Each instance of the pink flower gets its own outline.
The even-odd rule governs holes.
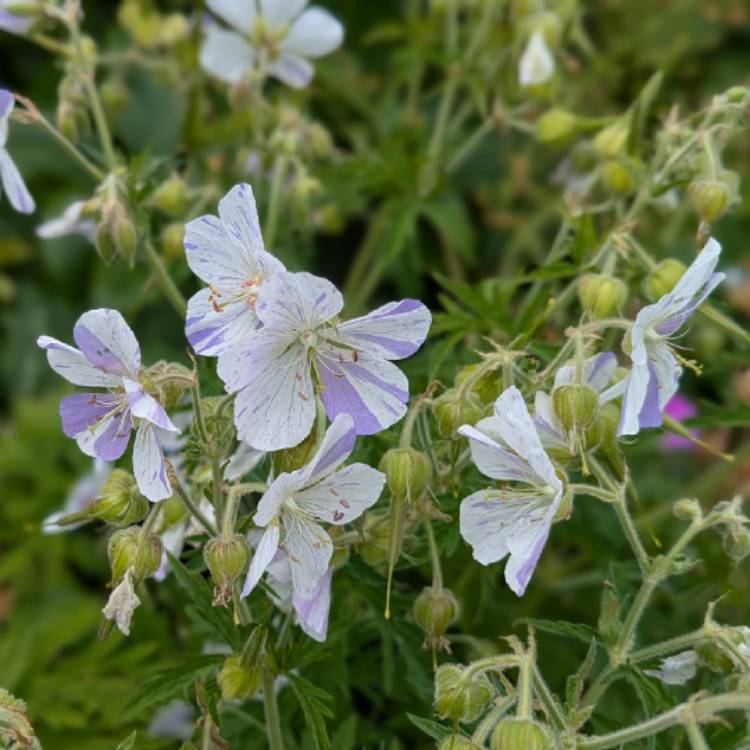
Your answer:
[[[678,393],[668,402],[665,408],[665,413],[673,419],[680,422],[693,417],[697,415],[698,411],[694,403],[684,396]],[[694,443],[687,438],[682,436],[670,433],[666,433],[662,436],[661,443],[662,447],[665,451],[672,452],[678,452],[689,451],[694,447]],[[690,430],[695,437],[700,437],[700,432],[697,430]]]

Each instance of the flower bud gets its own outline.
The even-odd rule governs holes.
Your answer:
[[[162,405],[166,408],[170,408],[178,406],[187,390],[191,387],[194,381],[194,374],[190,369],[178,363],[161,360],[139,373],[139,380],[144,389]]]
[[[625,464],[617,434],[620,418],[620,408],[615,404],[610,402],[600,406],[597,420],[600,431],[599,450],[603,453],[618,479],[623,479],[625,474]]]
[[[673,258],[669,258],[662,261],[649,273],[644,282],[644,292],[649,300],[654,301],[660,298],[671,291],[681,278],[686,270],[686,266],[679,260]]]
[[[459,612],[458,602],[452,592],[446,588],[425,587],[415,601],[413,611],[416,622],[425,634],[425,644],[433,648],[441,648],[446,644],[444,633],[457,617]]]
[[[172,215],[178,214],[184,207],[187,194],[187,185],[183,179],[177,175],[173,175],[158,186],[149,199],[149,203],[165,213]]]
[[[413,448],[392,448],[383,455],[378,468],[385,473],[389,489],[394,496],[404,499],[415,501],[422,495],[431,475],[431,467],[430,462],[426,454]]]
[[[567,384],[556,388],[552,394],[553,408],[561,424],[569,436],[583,436],[596,417],[598,412],[599,400],[598,393],[589,386],[581,384]]]
[[[476,379],[472,384],[471,391],[478,396],[482,404],[494,403],[503,390],[502,374],[497,370],[487,370]],[[455,386],[461,386],[468,378],[472,377],[477,370],[481,366],[479,363],[463,367],[458,373],[455,379]]]
[[[626,284],[621,280],[613,277],[599,274],[586,274],[579,280],[578,292],[579,300],[582,308],[592,319],[601,319],[606,318],[622,308],[626,301],[628,292]]]
[[[161,232],[161,243],[164,255],[169,260],[176,260],[184,257],[184,240],[185,232],[184,225],[178,222],[174,222],[166,225]]]
[[[105,480],[93,505],[81,512],[65,516],[57,522],[62,525],[88,519],[97,519],[116,526],[128,526],[142,520],[147,514],[149,507],[149,501],[139,492],[135,479],[129,472],[119,468],[113,470]]]
[[[734,524],[728,524],[721,528],[722,543],[725,551],[730,558],[735,561],[739,561],[745,558],[750,552],[750,531],[738,522]]]
[[[113,76],[104,81],[100,87],[100,94],[107,118],[113,120],[117,119],[123,111],[128,103],[130,96],[129,90],[122,78]]]
[[[581,133],[584,121],[574,114],[559,108],[553,108],[541,115],[536,122],[536,139],[541,143],[549,145],[563,145],[575,136]]]
[[[133,582],[137,583],[155,573],[160,566],[163,548],[161,541],[157,535],[150,533],[146,539],[141,539],[141,528],[137,526],[131,526],[114,532],[111,536],[108,543],[108,555],[112,572],[112,579],[113,583],[120,581],[128,570],[132,571]]]
[[[257,694],[260,688],[262,679],[262,666],[258,665],[244,666],[240,656],[235,655],[227,657],[218,674],[217,680],[223,699],[227,701],[234,700],[246,700]]]
[[[366,516],[362,532],[363,540],[358,546],[358,552],[369,566],[376,567],[387,560],[389,550],[390,528],[390,521],[388,515],[370,512]],[[396,550],[397,557],[400,550]]]
[[[209,445],[205,446],[197,445],[197,427],[193,425],[193,436],[189,444],[189,453],[198,457],[202,455],[210,459],[221,460],[233,452],[236,442],[236,430],[234,425],[232,409],[225,404],[225,397],[206,397],[201,399],[201,406],[206,430],[209,440]]]
[[[475,744],[468,738],[457,735],[448,735],[439,745],[439,750],[481,750],[480,746]]]
[[[616,159],[623,154],[626,146],[629,133],[629,118],[623,115],[614,122],[600,131],[595,137],[593,141],[593,146],[600,156],[606,159],[612,160]]]
[[[632,192],[635,187],[635,180],[632,169],[623,160],[608,160],[603,164],[601,175],[603,185],[611,193],[617,195],[626,195]]]
[[[439,432],[442,437],[448,439],[456,439],[458,428],[465,424],[473,425],[480,419],[483,413],[483,406],[477,395],[470,391],[462,396],[459,389],[454,388],[448,390],[437,399],[434,406],[434,411],[437,419]]]
[[[134,263],[137,246],[137,237],[135,224],[127,208],[118,198],[106,202],[103,206],[100,220],[96,230],[96,248],[103,260],[108,263],[117,257],[123,258],[132,268]]]
[[[715,638],[711,638],[703,641],[696,646],[696,652],[703,663],[713,672],[719,674],[729,674],[735,671],[736,667],[735,662],[725,647],[721,645],[721,642]],[[722,627],[721,630],[724,635],[730,638],[735,645],[740,645],[744,639],[731,632],[735,629]]]
[[[722,181],[714,179],[698,179],[690,183],[687,192],[691,205],[702,222],[709,223],[721,217],[725,212],[732,197],[730,187]]]
[[[0,688],[0,740],[8,740],[7,747],[28,748],[37,747],[35,733],[27,712],[26,704],[21,700],[16,698],[4,688]],[[5,741],[1,746],[6,747]]]
[[[211,538],[204,547],[204,559],[215,584],[213,606],[225,606],[232,596],[234,584],[246,573],[250,560],[251,553],[248,543],[244,536],[240,534],[235,534],[227,538],[222,536]]]
[[[507,717],[498,724],[493,733],[490,744],[491,750],[552,750],[552,741],[547,730],[540,724],[530,719],[526,719]]]
[[[453,664],[440,666],[435,675],[435,704],[438,715],[442,718],[457,721],[472,722],[488,706],[493,696],[493,688],[487,677],[483,674],[470,674],[469,669],[460,665]]]
[[[700,519],[702,516],[702,510],[699,502],[695,499],[682,499],[675,502],[673,506],[673,512],[676,517],[681,520],[691,522]]]

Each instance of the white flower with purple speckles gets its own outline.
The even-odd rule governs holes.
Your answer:
[[[505,581],[518,596],[523,595],[545,545],[554,519],[563,498],[563,485],[543,447],[537,429],[517,388],[511,387],[502,393],[495,403],[493,416],[482,419],[473,427],[465,425],[458,431],[469,439],[473,461],[481,472],[492,479],[517,482],[528,485],[530,489],[487,489],[474,493],[463,500],[460,507],[460,533],[472,547],[474,558],[485,566],[510,556],[505,568]]]
[[[678,389],[682,371],[681,360],[669,343],[708,296],[724,278],[724,274],[715,272],[721,250],[720,244],[711,237],[697,257],[672,290],[657,301],[639,311],[630,332],[632,366],[625,391],[618,435],[636,435],[641,428],[661,426],[663,420],[662,412]]]
[[[8,139],[9,120],[15,105],[15,101],[11,92],[0,89],[0,180],[2,184],[2,188],[13,208],[19,212],[29,214],[35,210],[35,203],[27,188],[21,175],[10,155],[5,147]]]
[[[76,323],[73,334],[80,350],[47,336],[38,337],[37,344],[46,351],[49,363],[53,370],[76,386],[102,387],[107,391],[78,393],[65,397],[59,406],[65,435],[74,439],[85,454],[107,461],[117,461],[126,450],[132,429],[136,430],[133,454],[133,469],[140,492],[153,502],[172,496],[172,489],[167,477],[162,449],[157,438],[157,429],[179,432],[158,402],[145,391],[139,380],[141,366],[140,349],[133,333],[119,312],[107,308],[85,312]]]
[[[14,5],[16,8],[21,4],[16,0],[0,0],[0,29],[10,33],[22,35],[28,32],[34,22],[34,18],[27,15],[22,15],[14,12]]]
[[[541,31],[536,31],[531,35],[519,61],[518,78],[520,87],[525,87],[543,84],[553,76],[555,69],[555,60],[546,43],[544,35]]]
[[[206,215],[187,223],[184,244],[188,263],[195,274],[210,286],[194,294],[187,305],[186,336],[197,353],[208,356],[220,355],[258,326],[258,318],[255,311],[256,298],[261,285],[273,273],[284,270],[283,264],[265,251],[252,189],[250,185],[243,183],[233,187],[219,203],[219,217]]]
[[[331,282],[307,273],[282,272],[274,275],[262,285],[257,297],[256,310],[262,327],[253,331],[235,348],[218,360],[218,372],[229,392],[236,392],[235,419],[239,437],[258,450],[279,450],[299,444],[310,432],[316,415],[315,395],[317,388],[331,421],[339,414],[351,414],[357,434],[373,434],[392,425],[405,414],[408,397],[408,382],[402,372],[390,361],[408,357],[418,349],[426,338],[431,320],[430,311],[420,301],[408,299],[384,305],[368,315],[341,323],[336,319],[343,306],[342,295]]]
[[[294,596],[309,602],[315,599],[317,587],[328,571],[333,550],[333,541],[319,522],[341,525],[352,522],[376,502],[385,483],[384,474],[360,462],[338,469],[352,452],[356,437],[355,425],[350,415],[342,414],[335,419],[314,456],[305,467],[290,473],[282,473],[276,478],[260,500],[253,519],[257,526],[265,529],[253,556],[242,593],[245,597],[251,592],[282,547],[289,559]]]
[[[294,88],[304,88],[312,79],[315,70],[309,60],[324,56],[336,50],[343,42],[343,26],[327,11],[318,7],[307,8],[308,0],[256,0],[236,0],[206,0],[210,10],[232,27],[233,31],[225,30],[214,24],[209,25],[200,55],[201,66],[210,74],[230,84],[236,84],[256,66],[259,58],[264,59],[267,73]]]

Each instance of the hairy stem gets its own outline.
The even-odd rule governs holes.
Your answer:
[[[262,680],[263,682],[263,697],[266,725],[267,739],[268,737],[269,750],[284,750],[284,743],[281,728],[276,693],[274,687],[274,674],[268,669],[264,667]]]

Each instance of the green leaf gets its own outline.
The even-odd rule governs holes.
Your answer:
[[[422,212],[440,236],[443,243],[465,258],[470,260],[473,256],[476,239],[473,225],[464,203],[457,194],[443,193],[434,197],[428,202],[422,205]]]
[[[116,750],[131,750],[135,747],[135,743],[137,732],[133,731],[127,738],[117,745]]]
[[[326,724],[326,719],[333,718],[334,715],[330,708],[332,697],[326,692],[298,675],[287,673],[286,676],[293,688],[303,712],[308,727],[311,732],[317,750],[330,750],[331,746]]]
[[[408,719],[423,732],[438,742],[440,742],[453,734],[452,730],[432,720],[417,716],[407,712]]]
[[[572,638],[588,644],[597,637],[597,633],[595,629],[585,624],[579,624],[562,621],[557,622],[543,619],[531,618],[521,618],[517,623],[529,625],[541,631],[562,636],[568,638]]]
[[[357,714],[352,714],[342,722],[333,734],[331,744],[331,750],[354,750],[356,742],[357,726]]]

